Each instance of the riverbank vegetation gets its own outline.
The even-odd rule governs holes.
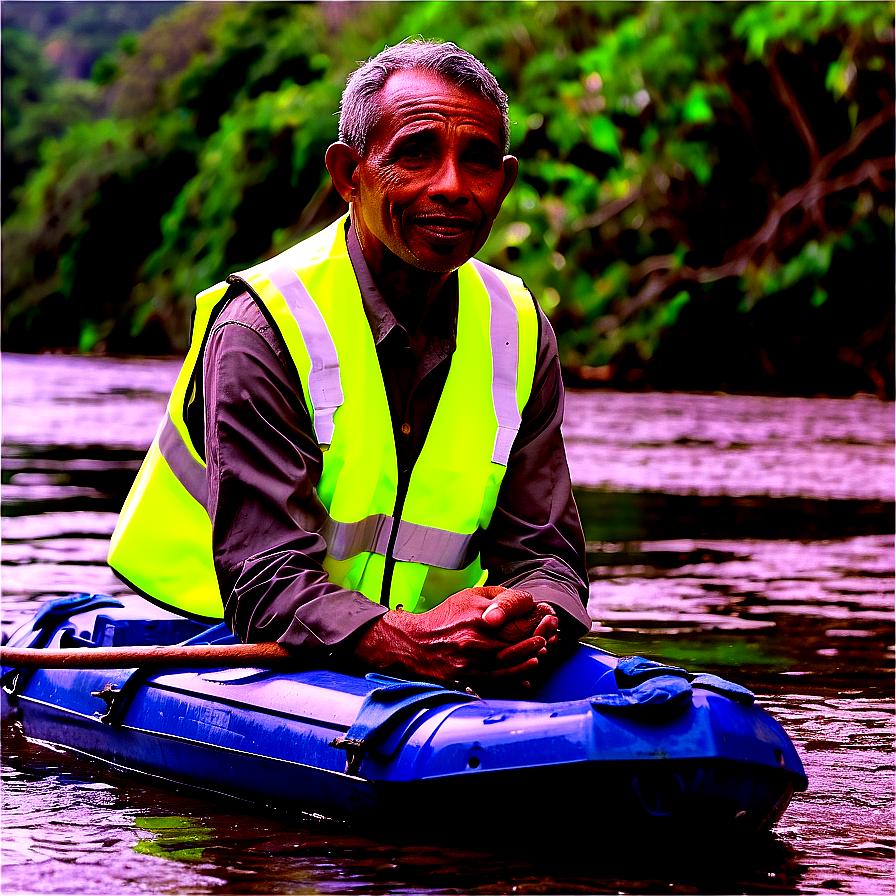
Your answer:
[[[282,250],[344,211],[322,167],[346,73],[384,46],[414,35],[454,40],[487,62],[511,97],[513,151],[521,160],[521,176],[480,258],[522,275],[554,322],[569,381],[626,387],[838,395],[863,391],[893,398],[894,205],[893,200],[893,2],[621,3],[536,2],[47,4],[6,1],[3,10],[3,348],[7,351],[67,350],[162,354],[186,349],[193,296],[231,272]],[[89,73],[52,66],[81,33],[72,23],[34,25],[35,8],[104,6],[110,22],[126,20],[136,7],[157,6],[161,14],[136,33],[114,33],[115,47],[97,54]]]

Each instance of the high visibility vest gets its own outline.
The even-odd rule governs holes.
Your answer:
[[[538,342],[538,320],[533,298],[520,280],[472,259],[458,270],[458,313],[456,346],[441,398],[404,495],[400,494],[398,467],[390,411],[376,349],[346,246],[344,219],[270,260],[231,277],[197,296],[192,343],[160,426],[122,510],[110,544],[109,563],[120,577],[151,599],[203,620],[221,620],[224,608],[213,563],[206,466],[189,435],[186,413],[195,394],[206,339],[231,283],[248,289],[278,333],[295,367],[324,461],[316,492],[328,514],[320,532],[327,545],[324,567],[331,582],[391,606],[421,613],[453,593],[486,580],[478,560],[478,540],[492,516],[507,463],[532,386]]]

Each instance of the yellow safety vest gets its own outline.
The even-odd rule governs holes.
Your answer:
[[[457,344],[444,389],[405,496],[399,496],[397,460],[389,408],[375,346],[347,249],[343,219],[271,260],[228,278],[249,290],[276,328],[299,374],[316,438],[323,451],[323,470],[315,491],[329,514],[320,531],[328,546],[324,566],[332,582],[383,602],[384,569],[394,562],[387,603],[417,612],[431,608],[453,593],[485,579],[478,561],[477,538],[491,519],[522,412],[532,389],[538,338],[538,319],[533,299],[520,280],[473,259],[458,270]],[[213,563],[205,463],[190,438],[186,421],[207,336],[229,287],[223,282],[197,296],[192,343],[158,431],[123,508],[110,545],[109,564],[132,587],[154,600],[197,618],[220,621],[224,610]]]

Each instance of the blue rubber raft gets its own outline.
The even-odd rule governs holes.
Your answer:
[[[713,675],[695,674],[638,657],[619,657],[579,644],[525,700],[483,699],[469,692],[373,674],[362,677],[321,669],[286,672],[260,668],[182,669],[2,668],[2,716],[19,722],[26,736],[88,755],[121,769],[265,805],[376,825],[425,822],[427,832],[530,824],[535,807],[540,818],[595,822],[609,813],[616,830],[761,831],[778,821],[795,791],[805,791],[808,781],[796,750],[781,726],[757,704],[751,691]],[[10,637],[7,647],[53,648],[236,643],[223,626],[211,627],[161,610],[139,598],[120,600],[103,595],[79,594],[50,603]],[[570,820],[571,801],[580,807]]]

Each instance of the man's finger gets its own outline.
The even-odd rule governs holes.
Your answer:
[[[492,603],[484,612],[482,616],[483,621],[494,627],[500,627],[508,621],[531,613],[534,607],[532,596],[529,592],[509,590],[504,591],[494,599]]]
[[[534,658],[547,646],[547,641],[542,637],[533,637],[506,648],[497,654],[497,660],[504,665],[517,664],[524,662],[530,658]]]
[[[556,615],[555,616],[552,611],[551,615],[546,615],[540,620],[532,635],[540,636],[548,640],[555,636],[559,627],[559,621]]]
[[[530,612],[508,620],[498,628],[494,629],[496,637],[506,644],[512,644],[533,636],[542,620],[547,616],[554,616],[554,611],[548,604],[540,603],[532,608]]]
[[[533,657],[525,662],[511,668],[499,669],[492,672],[489,676],[489,680],[503,680],[516,678],[517,679],[531,674],[537,669],[538,663],[538,659]]]

